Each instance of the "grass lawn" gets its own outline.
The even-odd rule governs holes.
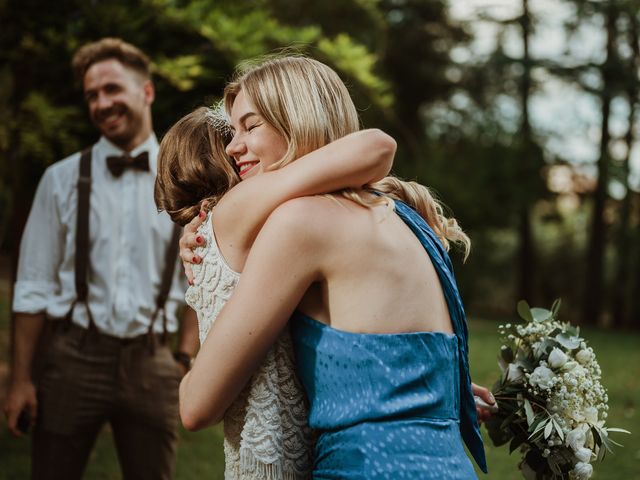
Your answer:
[[[640,479],[640,416],[637,409],[640,399],[640,334],[606,332],[595,330],[588,330],[582,333],[595,350],[603,371],[603,383],[608,388],[610,401],[609,425],[624,428],[633,432],[631,436],[619,434],[613,438],[624,444],[626,448],[619,448],[615,456],[609,457],[601,464],[596,464],[594,479],[623,480]],[[223,478],[222,432],[219,426],[196,433],[182,432],[178,458],[176,479],[187,480],[204,478],[214,480]],[[470,325],[471,335],[471,356],[472,376],[477,383],[491,386],[499,374],[496,358],[500,343],[497,332],[497,321],[472,321]],[[29,469],[29,445],[27,439],[13,439],[7,434],[3,416],[0,425],[0,480],[27,480]],[[120,478],[116,456],[112,445],[109,431],[105,428],[92,455],[86,477],[90,480],[104,480]],[[493,448],[487,439],[487,450],[490,474],[481,478],[496,480],[521,479],[517,466],[519,459],[517,452],[510,456],[506,447]],[[0,363],[5,361],[7,352],[8,318],[6,303],[0,300]],[[4,397],[4,392],[0,392],[0,397]]]

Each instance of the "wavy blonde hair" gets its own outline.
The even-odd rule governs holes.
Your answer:
[[[237,95],[243,90],[262,118],[282,135],[288,143],[288,149],[281,160],[272,165],[271,169],[281,168],[304,155],[350,133],[357,131],[360,127],[357,111],[346,87],[335,71],[319,61],[301,56],[270,57],[257,64],[247,64],[239,69],[233,81],[228,84],[224,92],[224,104],[229,116]],[[395,177],[387,177],[361,190],[346,189],[340,192],[342,196],[366,207],[395,200],[403,201],[412,207],[427,221],[448,251],[451,243],[458,244],[463,248],[465,260],[469,254],[471,242],[455,219],[445,216],[442,204],[434,198],[428,188],[415,182],[407,182]],[[366,190],[375,191],[385,194],[384,198],[363,195]]]

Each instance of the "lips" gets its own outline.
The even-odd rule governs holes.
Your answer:
[[[259,161],[252,161],[248,162],[241,162],[237,164],[238,171],[240,176],[241,177],[245,176],[248,172],[258,165]]]
[[[103,111],[97,112],[96,117],[97,122],[101,127],[107,128],[115,126],[119,121],[124,116],[126,112],[126,108],[120,107],[122,108],[112,108]]]

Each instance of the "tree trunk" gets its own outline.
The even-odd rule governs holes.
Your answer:
[[[626,91],[630,108],[628,120],[628,128],[624,138],[627,149],[626,154],[622,168],[623,180],[626,192],[621,207],[617,245],[617,267],[612,298],[613,304],[612,309],[614,327],[621,327],[631,324],[631,319],[628,309],[630,274],[632,255],[630,237],[630,219],[632,195],[629,182],[630,172],[630,156],[635,140],[634,132],[636,125],[635,119],[637,108],[637,97],[638,93],[636,73],[640,67],[640,47],[638,41],[638,23],[636,18],[633,14],[629,16],[630,24],[630,45],[634,54],[629,64],[629,86]]]
[[[522,155],[520,160],[519,175],[525,186],[530,184],[529,178],[535,168],[533,167],[534,159],[534,147],[529,117],[529,101],[531,90],[531,61],[529,51],[529,39],[531,31],[531,18],[529,9],[528,0],[522,0],[523,13],[520,21],[524,48],[522,61],[523,73],[520,84],[520,95],[522,116],[521,125],[521,135]],[[533,296],[533,287],[535,275],[535,259],[532,235],[530,199],[533,195],[529,188],[525,188],[520,199],[518,225],[519,247],[518,298],[526,300],[530,303],[535,303]]]
[[[611,66],[614,62],[617,12],[611,5],[607,12],[607,57],[602,67],[603,85],[601,96],[602,113],[600,150],[597,164],[598,178],[595,191],[593,195],[593,208],[587,255],[587,273],[583,304],[583,321],[587,324],[594,325],[598,323],[603,301],[603,285],[605,237],[604,211],[607,195],[609,176],[609,157],[608,150],[610,138],[609,129],[610,110],[612,95],[612,84],[614,79],[611,72]]]

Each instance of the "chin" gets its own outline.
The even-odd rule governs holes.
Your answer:
[[[129,131],[119,131],[122,129],[116,129],[111,131],[101,130],[102,134],[112,143],[119,147],[123,147],[128,145],[132,140],[136,134]]]

